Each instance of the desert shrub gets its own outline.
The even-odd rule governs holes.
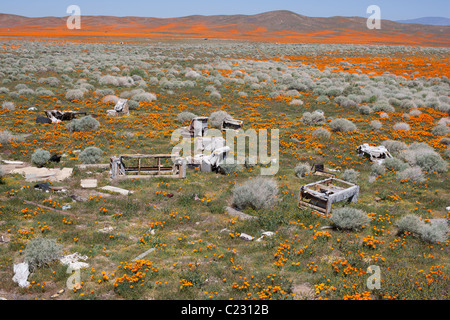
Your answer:
[[[328,96],[324,95],[319,95],[316,100],[317,103],[325,103],[330,102],[330,98]]]
[[[386,112],[382,112],[379,114],[380,118],[386,119],[390,117],[389,116]]]
[[[0,166],[0,183],[2,183],[2,181],[1,181],[4,175],[4,174],[1,164]]]
[[[410,109],[409,115],[412,116],[418,116],[422,114],[422,112],[420,110],[416,109],[412,109],[411,111]]]
[[[223,163],[219,165],[219,170],[222,174],[226,175],[239,172],[242,170],[242,166],[236,163]]]
[[[373,112],[378,112],[383,111],[389,113],[395,112],[395,108],[391,106],[388,102],[384,101],[380,101],[372,105],[372,108]]]
[[[82,151],[79,155],[79,159],[85,164],[93,164],[97,163],[101,160],[103,152],[100,148],[94,147],[88,147]]]
[[[115,93],[113,89],[107,88],[105,89],[99,89],[94,92],[95,95],[98,96],[102,97],[111,95],[111,96],[115,95]]]
[[[343,173],[342,178],[344,178],[342,179],[351,183],[356,183],[359,175],[359,172],[353,169],[346,169]]]
[[[193,113],[185,111],[183,111],[177,115],[177,120],[182,123],[189,122],[194,118],[198,116]]]
[[[434,127],[432,131],[433,135],[438,136],[444,136],[450,133],[450,129],[445,125],[439,125],[435,127]]]
[[[372,129],[373,130],[378,130],[382,128],[382,124],[381,122],[377,120],[372,120],[374,121],[371,121],[369,125]]]
[[[394,171],[402,171],[408,168],[408,164],[404,163],[404,162],[397,158],[393,157],[394,158],[388,158],[384,160],[383,165],[387,170]]]
[[[209,98],[214,99],[222,99],[222,98],[221,94],[217,91],[213,91],[209,94]]]
[[[41,167],[43,166],[50,160],[51,156],[50,152],[46,150],[42,149],[36,149],[33,153],[31,157],[31,162],[39,167]]]
[[[321,123],[325,121],[325,118],[322,112],[315,111],[311,113],[309,112],[304,112],[301,120],[304,124],[309,125],[315,124],[317,123]]]
[[[66,100],[73,101],[73,100],[82,99],[84,95],[83,91],[79,89],[72,89],[67,91],[65,96]]]
[[[272,179],[268,178],[260,177],[250,179],[241,186],[235,186],[233,190],[233,197],[232,201],[234,206],[241,209],[244,209],[248,207],[252,208],[256,210],[261,209],[266,209],[270,207],[275,203],[278,193],[278,187],[276,181]]]
[[[139,102],[133,100],[129,100],[128,103],[129,110],[137,110],[135,109],[139,108],[140,104]]]
[[[8,143],[13,139],[14,139],[14,135],[12,135],[9,131],[5,130],[4,131],[0,131],[0,144],[3,145],[7,144]]]
[[[446,241],[450,230],[448,224],[446,220],[436,220],[429,223],[425,223],[419,216],[412,214],[408,214],[399,219],[396,225],[400,234],[407,232],[411,233],[425,241],[433,243],[442,243]]]
[[[311,167],[308,163],[298,163],[294,169],[296,176],[300,178],[305,176],[308,173],[310,173]]]
[[[382,142],[382,145],[385,146],[388,151],[393,154],[397,153],[405,149],[407,149],[408,146],[404,143],[400,141],[394,140],[386,140]]]
[[[70,122],[66,125],[66,129],[72,132],[91,131],[95,131],[99,128],[100,124],[96,119],[89,115],[79,119],[75,119]]]
[[[141,69],[135,68],[136,69],[132,69],[129,73],[130,76],[132,76],[136,75],[141,77],[142,78],[146,78],[147,76],[147,75],[145,71]]]
[[[406,232],[409,232],[417,236],[420,236],[422,228],[424,224],[424,223],[420,218],[419,216],[412,214],[407,214],[399,219],[396,224],[399,233],[402,234]]]
[[[371,113],[372,111],[372,110],[369,106],[365,105],[363,105],[359,107],[358,110],[360,114],[367,115]]]
[[[447,171],[447,162],[443,159],[441,157],[438,153],[434,152],[428,152],[430,153],[426,153],[417,155],[416,160],[416,164],[423,170],[430,173],[434,172],[441,173]]]
[[[357,128],[355,124],[349,120],[347,119],[342,118],[338,118],[336,119],[335,119],[330,122],[330,126],[334,131],[343,132],[353,131],[357,130]]]
[[[31,268],[37,268],[45,266],[58,259],[61,257],[62,250],[62,246],[57,243],[55,239],[41,238],[35,238],[28,243],[24,251],[25,262],[27,262]]]
[[[246,98],[248,97],[248,94],[245,92],[239,91],[241,92],[238,92],[239,97]]]
[[[134,95],[133,95],[131,99],[138,102],[151,102],[158,99],[157,98],[156,95],[151,93],[145,92],[141,93],[138,94]]]
[[[442,144],[446,145],[450,145],[450,138],[443,138],[438,141]]]
[[[294,106],[299,106],[303,105],[303,101],[299,99],[293,99],[289,104],[289,105]]]
[[[347,230],[357,230],[370,223],[371,219],[364,211],[358,209],[347,207],[344,207],[333,210],[330,218],[333,222],[337,228]]]
[[[232,119],[232,116],[230,115],[225,111],[217,111],[215,112],[214,112],[209,116],[208,123],[211,128],[213,128],[220,129],[224,120],[227,119]]]
[[[318,128],[313,131],[312,132],[312,136],[314,136],[320,138],[328,138],[332,135],[331,134],[328,129],[322,128]]]
[[[385,173],[386,169],[384,166],[377,163],[374,163],[371,167],[371,175],[376,176],[383,175]]]
[[[425,178],[421,169],[422,168],[415,166],[417,167],[411,167],[399,172],[397,172],[396,176],[397,180],[403,181],[420,182],[424,182]]]
[[[410,125],[404,122],[398,122],[400,123],[396,123],[393,127],[394,130],[403,131],[409,131],[410,129]]]
[[[442,243],[446,241],[448,237],[449,229],[449,228],[448,224],[446,220],[441,220],[443,221],[434,221],[431,223],[424,224],[420,232],[420,235],[423,240],[428,242],[435,243]]]
[[[14,103],[13,102],[9,102],[5,101],[4,103],[3,101],[2,108],[10,111],[14,111],[15,109]]]

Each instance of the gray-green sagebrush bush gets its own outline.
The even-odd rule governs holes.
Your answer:
[[[192,112],[184,111],[177,115],[177,120],[182,123],[189,122],[194,118],[198,116]]]
[[[359,175],[359,172],[353,169],[346,169],[343,173],[342,178],[344,178],[342,179],[351,183],[356,183]]]
[[[95,131],[99,129],[100,124],[96,119],[89,115],[79,119],[75,119],[70,122],[66,125],[66,129],[70,131],[70,132],[91,131]]]
[[[94,147],[88,147],[82,151],[79,155],[79,159],[85,164],[95,164],[99,162],[102,158],[103,152],[100,148]]]
[[[338,118],[333,120],[330,123],[330,127],[335,131],[342,132],[346,132],[358,130],[355,124],[349,120],[347,119],[342,118]]]
[[[31,157],[31,162],[39,167],[41,167],[43,166],[50,160],[51,156],[50,152],[46,150],[42,149],[36,149],[33,153]]]
[[[347,207],[344,207],[333,210],[330,218],[333,222],[337,228],[347,230],[357,230],[370,223],[371,219],[364,211],[358,209]]]
[[[384,160],[383,165],[387,170],[394,171],[402,171],[408,168],[409,167],[408,164],[404,163],[404,162],[397,158],[393,157],[394,158],[388,158]]]
[[[261,209],[266,209],[271,207],[275,203],[278,193],[278,187],[276,181],[272,179],[268,178],[260,177],[250,179],[242,185],[234,187],[233,192],[233,200],[232,198],[233,205],[240,209],[244,209],[248,207],[252,208],[256,210]]]
[[[298,163],[294,169],[296,176],[300,178],[305,176],[308,172],[309,174],[311,170],[311,166],[307,163]]]
[[[419,216],[413,214],[409,214],[402,217],[397,221],[396,225],[400,234],[408,232],[420,238],[425,241],[433,243],[442,243],[446,241],[450,230],[446,219],[433,221],[429,223],[424,222],[426,221],[421,220]]]
[[[35,238],[29,242],[24,251],[25,261],[33,268],[37,268],[45,266],[58,259],[61,257],[62,250],[62,246],[57,243],[56,239],[40,238]]]
[[[232,119],[232,116],[230,115],[225,111],[216,111],[211,114],[208,121],[209,126],[212,128],[220,129],[224,120],[227,119]]]

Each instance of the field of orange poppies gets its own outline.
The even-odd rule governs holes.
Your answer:
[[[0,190],[0,296],[7,299],[153,299],[160,300],[183,299],[285,299],[376,300],[449,299],[448,227],[450,198],[448,167],[450,136],[450,49],[430,48],[346,45],[244,43],[225,41],[158,41],[129,43],[109,42],[1,40],[0,48],[0,159],[32,164],[32,154],[39,148],[61,156],[61,162],[46,162],[46,168],[74,168],[71,178],[50,184],[65,188],[65,192],[35,190],[36,181],[6,171],[6,163],[2,163]],[[84,167],[79,153],[90,147],[100,148],[103,153],[99,163],[108,165],[110,157],[122,154],[169,154],[174,146],[171,137],[173,131],[189,124],[180,117],[181,112],[210,117],[216,111],[224,111],[231,117],[244,121],[244,129],[278,129],[280,137],[279,170],[274,176],[264,177],[276,182],[275,202],[268,208],[243,208],[243,212],[259,219],[244,220],[228,215],[225,207],[232,207],[235,188],[260,175],[263,164],[237,166],[227,173],[202,172],[188,168],[186,179],[133,179],[116,182],[110,180],[108,168]],[[333,220],[313,210],[297,207],[301,185],[324,179],[306,170],[301,174],[299,163],[311,168],[314,163],[321,163],[340,178],[353,181],[361,187],[358,203],[336,203],[332,208],[355,208],[364,212],[371,220],[356,230],[344,230],[336,226]],[[86,257],[87,267],[80,269],[74,286],[68,287],[69,269],[56,258],[31,269],[27,286],[20,287],[14,280],[14,265],[25,261],[31,241],[42,238],[55,240],[63,255],[78,253]],[[36,123],[36,118],[53,110],[85,112],[100,123],[95,130],[70,131],[66,122],[45,124]],[[385,145],[400,166],[376,166],[355,152],[364,142],[373,146]],[[434,220],[444,221],[446,228],[431,231],[428,237],[399,229],[400,218],[413,214],[429,225]],[[81,179],[97,179],[99,188],[111,184],[134,192],[127,196],[80,187]],[[110,117],[105,112],[113,108],[117,97],[130,99],[130,116]],[[381,282],[374,288],[368,284],[373,278],[368,266],[378,267]],[[346,119],[351,126],[335,125],[337,119]],[[242,233],[254,237],[252,241],[243,240]],[[74,201],[72,195],[84,197],[83,201]],[[267,231],[274,233],[256,241]]]

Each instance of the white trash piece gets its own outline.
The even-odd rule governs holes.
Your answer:
[[[61,258],[60,261],[63,265],[67,265],[73,270],[78,270],[84,268],[86,268],[90,265],[84,262],[80,262],[79,260],[84,260],[84,261],[88,259],[88,256],[83,256],[76,252],[76,253],[69,255],[67,255]]]
[[[14,277],[11,279],[15,282],[21,287],[26,287],[31,283],[27,280],[30,273],[29,271],[29,267],[28,263],[24,262],[25,263],[14,264]]]
[[[239,237],[244,240],[249,241],[251,241],[255,238],[245,233],[241,233]]]

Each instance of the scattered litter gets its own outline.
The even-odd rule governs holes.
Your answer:
[[[19,161],[14,161],[2,160],[2,162],[8,165],[23,165],[24,163],[25,162]]]
[[[328,172],[329,171],[337,171],[335,170],[329,170],[331,169],[326,170],[324,164],[322,163],[316,163],[318,164],[313,164],[311,171],[314,175],[322,176],[335,177],[335,174]]]
[[[63,265],[67,265],[74,270],[78,270],[84,268],[86,268],[90,265],[84,262],[80,262],[80,260],[86,261],[88,258],[88,256],[83,256],[76,252],[76,253],[64,256],[60,259],[60,261]]]
[[[298,205],[301,207],[312,208],[328,216],[331,211],[331,204],[345,200],[355,203],[358,201],[359,190],[359,186],[336,178],[329,178],[327,179],[301,186]]]
[[[39,168],[30,166],[28,167],[18,168],[11,171],[10,174],[22,174],[27,181],[36,181],[43,180],[54,181],[59,182],[57,181],[62,181],[71,176],[74,168],[53,169],[43,168]]]
[[[133,192],[128,190],[116,187],[110,186],[105,186],[101,188],[103,190],[118,193],[124,195],[128,195],[133,193]]]
[[[37,108],[35,107],[31,107],[26,110],[28,111],[37,111]]]
[[[232,130],[236,131],[242,128],[243,126],[243,122],[242,120],[232,119],[224,119],[223,123],[222,121],[221,130],[223,131]]]
[[[112,179],[124,179],[157,177],[180,178],[178,179],[186,178],[186,161],[181,158],[172,161],[172,154],[167,154],[145,155],[139,154],[132,154],[128,155],[120,155],[117,157],[110,157],[110,173]],[[152,165],[147,162],[151,159],[157,163]],[[131,161],[136,161],[133,163],[128,163]]]
[[[366,157],[370,159],[370,161],[375,162],[380,164],[383,163],[386,158],[392,158],[392,156],[386,148],[385,146],[370,146],[368,143],[361,145],[357,148],[357,153]]]
[[[196,117],[191,120],[191,121],[190,125],[188,127],[184,127],[181,135],[185,137],[205,137],[208,130],[208,117]]]
[[[62,210],[67,210],[71,208],[71,205],[64,205],[63,207],[62,205]]]
[[[265,237],[272,237],[274,234],[274,232],[268,231],[266,232],[264,232],[260,235],[262,236],[255,241],[259,242]]]
[[[71,121],[79,115],[88,115],[86,114],[88,113],[84,112],[64,111],[64,112],[57,110],[45,110],[44,113],[51,122],[52,123],[59,123],[62,121]]]
[[[51,298],[55,298],[59,296],[65,292],[65,289],[62,289],[60,290],[55,294],[51,296]]]
[[[61,156],[55,154],[55,155],[52,156],[49,160],[50,162],[54,162],[59,163],[61,159]]]
[[[106,112],[108,116],[125,116],[129,115],[128,99],[119,99],[116,104],[114,108],[114,110],[107,110]]]
[[[114,230],[114,227],[110,226],[108,227],[106,227],[98,230],[98,232],[103,233],[108,233]]]
[[[14,275],[12,279],[15,282],[21,287],[27,287],[31,283],[27,280],[30,273],[29,271],[29,267],[28,263],[24,262],[25,263],[14,264]]]
[[[86,189],[87,188],[97,188],[97,183],[98,185],[97,179],[82,179],[80,183],[81,187]]]
[[[132,260],[133,261],[140,260],[144,258],[150,253],[156,250],[154,249],[156,248],[150,248],[150,249],[146,251]]]
[[[254,237],[249,235],[245,233],[242,233],[238,236],[242,239],[247,241],[251,241],[255,238]]]
[[[49,192],[50,190],[50,185],[47,183],[39,183],[41,184],[37,184],[33,187],[36,189],[39,189],[45,191],[45,192]]]

